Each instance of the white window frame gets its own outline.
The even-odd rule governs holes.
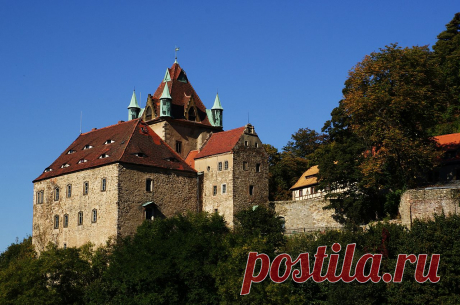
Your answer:
[[[221,194],[226,194],[227,192],[227,184],[225,183],[221,185]]]

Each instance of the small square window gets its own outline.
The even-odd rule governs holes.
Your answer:
[[[81,210],[78,214],[78,225],[82,225],[83,223],[83,213]]]
[[[224,170],[228,170],[229,165],[228,161],[225,161],[224,164]]]
[[[247,161],[243,161],[243,170],[248,170],[248,162]]]
[[[92,223],[96,223],[97,221],[97,211],[98,210],[94,209],[92,211]]]
[[[59,200],[59,188],[57,187],[56,186],[54,196],[54,200],[57,201]]]
[[[254,193],[254,187],[255,186],[251,185],[249,187],[249,195],[251,195],[251,197]]]
[[[213,196],[216,196],[217,194],[217,187],[215,184],[213,187]]]
[[[260,171],[261,164],[257,163],[256,166],[256,172],[260,172],[261,170]]]
[[[218,162],[218,171],[222,171],[222,162]]]
[[[71,197],[72,189],[72,185],[70,184],[68,184],[66,190],[67,191],[66,194],[67,198],[70,198]]]
[[[101,191],[104,191],[102,192],[106,191],[107,181],[107,179],[106,178],[102,178],[101,183]]]
[[[59,215],[55,215],[54,218],[54,229],[58,229],[59,227]]]
[[[65,214],[64,216],[63,223],[63,227],[66,228],[68,227],[68,221],[69,219],[68,214]]]
[[[222,194],[226,194],[227,191],[226,184],[222,184]]]
[[[89,182],[84,182],[83,187],[83,195],[87,195],[89,190]]]
[[[148,192],[152,192],[153,190],[153,180],[151,179],[146,179],[146,191]]]

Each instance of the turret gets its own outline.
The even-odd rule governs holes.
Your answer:
[[[171,117],[171,105],[172,99],[169,92],[169,88],[167,82],[165,82],[165,84],[163,92],[160,98],[160,117]]]
[[[128,107],[128,120],[138,119],[139,115],[141,108],[140,108],[135,94],[135,90],[134,89],[130,103]]]
[[[217,92],[214,104],[211,110],[212,114],[213,126],[223,127],[223,109],[219,99],[218,93]]]

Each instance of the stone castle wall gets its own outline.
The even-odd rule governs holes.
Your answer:
[[[240,139],[234,149],[233,158],[233,176],[234,180],[233,195],[234,214],[255,205],[267,205],[269,192],[268,177],[269,173],[268,164],[268,157],[264,149],[260,140],[256,134],[245,134]],[[250,186],[253,186],[253,195],[250,195]],[[257,164],[261,165],[258,173],[256,169]],[[244,162],[247,162],[247,169],[244,168]],[[249,146],[244,145],[246,140]]]
[[[434,214],[460,214],[460,209],[459,205],[460,199],[460,189],[446,188],[428,188],[426,189],[415,189],[406,191],[402,196],[399,207],[399,212],[402,224],[410,228],[415,219],[433,219]]]
[[[318,230],[326,228],[339,228],[342,226],[332,218],[334,210],[322,208],[330,203],[322,197],[313,199],[289,201],[278,201],[270,202],[270,205],[275,207],[275,210],[278,215],[284,218],[285,222],[285,227],[286,233],[310,231]]]
[[[118,211],[117,207],[118,197],[118,167],[116,163],[92,169],[72,173],[40,181],[34,183],[33,218],[32,240],[38,252],[44,250],[50,242],[62,247],[79,247],[90,241],[98,246],[104,244],[111,237],[115,237],[117,233],[117,224]],[[38,205],[36,193],[44,190],[44,202]],[[83,193],[83,184],[86,180],[89,184],[88,194]],[[93,209],[97,210],[97,221],[92,223],[92,213]],[[55,215],[59,216],[59,227],[54,229],[54,219]],[[106,191],[101,190],[102,178],[106,178]],[[78,224],[79,212],[83,212],[83,224]],[[59,187],[59,200],[55,200],[55,187]],[[68,227],[64,228],[64,215],[68,215]],[[67,185],[71,185],[71,193],[69,198],[67,195]]]
[[[224,216],[225,221],[230,224],[233,220],[233,157],[232,153],[225,153],[195,160],[195,169],[199,172],[203,172],[203,211],[213,213],[217,210],[219,214]],[[222,185],[226,184],[226,193],[222,193]],[[218,166],[219,162],[222,162],[222,170],[218,171]],[[217,194],[214,196],[213,189],[215,185],[217,188]],[[228,170],[225,169],[225,161],[228,161]]]
[[[199,184],[196,173],[190,172],[191,173],[127,164],[120,165],[118,190],[119,194],[118,209],[118,234],[124,236],[135,233],[136,229],[146,218],[142,204],[149,202],[153,202],[155,218],[171,217],[177,214],[184,214],[189,211],[195,212],[199,210],[199,203],[197,197]],[[146,179],[153,179],[153,188],[151,192],[146,190]]]

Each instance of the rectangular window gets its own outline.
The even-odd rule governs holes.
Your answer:
[[[59,188],[57,187],[56,186],[54,196],[54,200],[57,201],[59,200]]]
[[[67,192],[66,196],[69,198],[71,197],[72,189],[72,187],[70,183],[68,186],[67,184],[67,190],[66,194]]]
[[[78,214],[78,225],[82,225],[83,223],[83,213],[81,210]]]
[[[226,162],[225,160],[224,165],[224,170],[228,170],[229,165],[227,160]]]
[[[213,186],[213,196],[216,196],[217,194],[217,186],[215,186],[217,185]]]
[[[248,170],[248,162],[247,161],[243,161],[243,170]]]
[[[98,210],[94,209],[92,211],[92,223],[96,223],[97,221],[97,211]]]
[[[251,197],[254,193],[254,187],[255,186],[251,185],[249,187],[249,195],[251,195]]]
[[[218,162],[218,171],[222,171],[222,162]]]
[[[255,142],[255,148],[258,148],[259,146],[258,142]]]
[[[302,197],[303,195],[303,190],[301,189],[297,192],[299,192],[299,197]]]
[[[36,203],[38,204],[42,204],[44,200],[44,191],[38,191],[37,194]]]
[[[227,191],[226,184],[222,184],[222,194],[225,194]]]
[[[261,169],[261,164],[257,163],[256,166],[256,172],[260,172],[261,171],[260,167]]]
[[[83,195],[87,195],[89,190],[89,182],[84,182],[83,187]]]
[[[101,183],[101,191],[104,191],[102,192],[106,191],[106,185],[107,183],[106,178],[102,178]]]
[[[176,141],[176,151],[179,155],[181,153],[182,147],[182,142],[180,141]]]
[[[148,192],[152,192],[153,190],[153,180],[151,179],[146,179],[146,191]]]
[[[68,214],[65,214],[64,216],[63,223],[63,227],[66,228],[68,227]]]
[[[54,218],[54,229],[58,229],[59,227],[59,215],[55,215]]]
[[[249,147],[249,142],[247,141],[245,141],[245,147]]]

